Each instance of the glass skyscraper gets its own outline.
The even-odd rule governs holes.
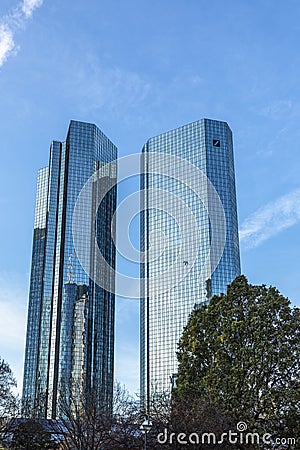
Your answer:
[[[106,291],[89,278],[80,265],[73,245],[72,228],[72,217],[77,198],[85,183],[96,171],[107,163],[117,159],[117,147],[93,124],[71,121],[65,143],[56,141],[51,143],[49,166],[40,170],[38,176],[29,299],[23,387],[23,415],[50,418],[59,417],[59,397],[64,394],[66,401],[71,393],[92,389],[97,391],[102,407],[110,408],[113,389],[114,325],[114,294]],[[116,187],[113,187],[106,195],[98,210],[92,232],[103,255],[112,268],[115,268],[115,247],[113,241],[111,222],[116,206]],[[100,272],[101,268],[94,267],[94,246],[87,237],[83,236],[86,241],[86,251],[90,253],[90,270]],[[107,176],[116,177],[116,172]],[[83,222],[89,217],[82,217]],[[106,183],[103,178],[103,189]],[[110,285],[114,285],[113,278]]]
[[[160,273],[166,273],[168,268],[180,255],[181,236],[176,220],[178,200],[173,206],[173,216],[156,207],[151,190],[165,190],[183,201],[196,219],[199,235],[199,246],[195,262],[185,277],[165,292],[149,292],[149,285],[147,281],[141,283],[141,386],[141,396],[145,400],[149,381],[151,395],[155,392],[169,391],[177,372],[177,360],[176,356],[177,346],[191,311],[200,304],[208,301],[214,295],[226,292],[226,288],[240,273],[240,261],[234,164],[232,133],[226,122],[203,119],[149,139],[143,149],[141,184],[142,193],[141,250],[147,251],[157,231],[165,237],[168,245],[158,258],[146,258],[141,265],[141,278],[150,279]],[[155,168],[155,159],[148,159],[151,152],[178,157],[191,163],[205,174],[206,182],[199,178],[199,182],[208,186],[210,181],[218,194],[224,210],[224,241],[225,245],[216,268],[203,279],[199,279],[199,275],[209,253],[212,242],[211,223],[209,213],[203,203],[186,184],[197,184],[194,174],[187,170],[184,176],[187,183],[182,183],[176,179],[160,174],[159,161]],[[184,266],[188,266],[190,262],[184,259],[180,263]],[[172,207],[172,196],[168,201],[168,208]],[[200,187],[204,193],[206,186]],[[218,233],[218,223],[216,227]]]

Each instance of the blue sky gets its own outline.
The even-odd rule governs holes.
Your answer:
[[[300,151],[300,51],[300,4],[298,0],[211,0],[146,0],[86,0],[21,0],[0,0],[0,133],[1,137],[0,194],[1,215],[0,228],[0,317],[0,355],[9,362],[21,383],[37,169],[47,165],[50,142],[54,139],[64,140],[70,119],[95,122],[119,148],[120,156],[139,151],[149,137],[203,117],[226,120],[234,132],[234,141],[239,221],[240,225],[242,269],[252,283],[273,284],[295,304],[300,305],[299,249],[300,239]],[[116,377],[134,391],[138,391],[138,301],[119,299],[117,305]]]

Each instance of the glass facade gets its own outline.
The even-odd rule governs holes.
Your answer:
[[[103,165],[117,159],[117,147],[93,124],[71,121],[65,142],[53,142],[50,149],[49,167],[39,170],[37,190],[32,260],[24,372],[23,395],[24,414],[32,416],[55,418],[59,415],[58,400],[61,394],[68,396],[71,388],[97,389],[100,405],[110,408],[113,388],[114,326],[114,296],[95,284],[83,270],[78,260],[74,249],[72,233],[72,217],[77,198],[86,181]],[[107,194],[99,207],[95,224],[91,224],[92,236],[82,236],[86,243],[86,249],[91,255],[90,270],[102,270],[93,265],[93,247],[90,237],[94,236],[108,263],[115,269],[115,249],[112,238],[111,222],[116,206],[116,186]],[[83,222],[90,219],[82,217]]]
[[[145,400],[147,392],[147,365],[149,369],[149,382],[151,394],[169,390],[177,372],[177,361],[176,354],[177,346],[192,309],[203,302],[207,302],[213,296],[226,291],[226,287],[240,274],[240,261],[233,149],[232,134],[227,122],[203,119],[149,139],[143,149],[143,167],[141,179],[142,198],[141,210],[145,209],[141,218],[141,251],[149,250],[149,236],[157,230],[164,234],[168,244],[161,256],[155,260],[145,260],[141,267],[141,278],[146,277],[150,279],[167,270],[180,254],[181,236],[176,219],[161,209],[156,209],[151,199],[150,190],[161,189],[174,194],[182,200],[196,218],[199,234],[199,246],[197,259],[186,277],[180,282],[166,292],[156,295],[150,293],[147,281],[141,284],[142,299],[141,304],[141,396]],[[186,160],[202,170],[217,192],[224,208],[226,223],[226,241],[222,256],[214,272],[204,281],[199,281],[199,274],[209,254],[211,243],[211,224],[207,209],[194,192],[176,179],[154,173],[153,167],[149,170],[148,152],[155,152],[173,155]],[[192,175],[185,173],[187,183]],[[175,213],[182,214],[173,204]],[[151,164],[155,164],[155,160],[150,159]],[[207,203],[211,202],[208,194]],[[189,261],[183,261],[187,266]]]

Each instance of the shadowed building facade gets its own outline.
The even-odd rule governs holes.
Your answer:
[[[29,299],[23,387],[23,413],[28,416],[55,418],[59,416],[59,396],[64,395],[67,399],[73,390],[95,390],[99,395],[99,403],[104,407],[111,408],[113,385],[114,345],[114,294],[104,290],[89,278],[80,265],[73,245],[72,228],[72,217],[77,198],[86,181],[100,168],[107,163],[117,159],[117,147],[93,124],[71,121],[65,143],[56,141],[51,143],[49,166],[40,170],[38,176]],[[92,233],[102,253],[112,268],[115,268],[115,247],[113,241],[111,222],[116,206],[116,187],[107,193],[98,210]],[[101,269],[94,267],[94,249],[89,236],[82,236],[86,241],[86,251],[90,253],[90,270],[94,272]],[[114,278],[110,280],[113,292]],[[115,178],[116,173],[107,175]],[[83,222],[89,218],[82,217]],[[106,182],[103,178],[103,189]]]
[[[209,300],[212,296],[225,292],[227,287],[240,273],[240,261],[234,165],[232,133],[227,123],[208,119],[203,119],[149,139],[143,149],[141,185],[142,192],[141,211],[145,208],[141,220],[141,251],[149,250],[152,237],[157,230],[165,236],[168,246],[159,258],[152,260],[145,259],[141,267],[141,278],[154,278],[157,274],[166,272],[180,254],[181,236],[174,216],[182,214],[173,207],[174,217],[159,209],[155,209],[155,205],[152,201],[151,190],[162,189],[181,199],[196,219],[199,235],[199,249],[197,258],[191,269],[185,278],[166,292],[157,294],[149,292],[148,282],[140,284],[142,293],[140,334],[141,344],[141,395],[144,400],[147,396],[147,366],[149,370],[149,381],[151,393],[169,390],[176,377],[177,369],[176,349],[179,341],[190,314],[194,307]],[[225,247],[220,260],[213,273],[209,273],[206,279],[199,282],[199,275],[209,253],[212,239],[210,218],[207,210],[194,192],[174,178],[155,174],[155,166],[149,170],[150,164],[155,165],[155,160],[146,157],[153,152],[178,157],[191,163],[203,172],[216,190],[221,201],[225,213],[226,231]],[[192,178],[193,174],[188,171],[183,175],[188,184],[196,182]],[[190,262],[183,259],[182,264],[188,266]],[[172,197],[167,208],[172,208]],[[206,191],[206,186],[201,186],[202,192]],[[199,178],[199,183],[207,183]]]

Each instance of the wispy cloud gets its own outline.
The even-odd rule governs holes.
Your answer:
[[[130,392],[135,393],[139,391],[138,381],[139,379],[139,323],[139,302],[136,300],[125,299],[117,297],[116,306],[116,344],[115,373],[116,379],[126,386]]]
[[[82,109],[95,110],[104,109],[112,115],[120,115],[124,109],[136,109],[143,104],[150,90],[150,84],[137,73],[125,71],[120,68],[104,68],[100,66],[91,66],[89,72],[84,67],[81,73],[77,71],[77,91],[84,99],[85,107]]]
[[[27,282],[27,275],[24,280],[20,275],[9,273],[0,273],[0,315],[1,319],[0,336],[0,357],[5,359],[11,367],[17,380],[18,386],[18,392],[21,392],[23,367],[23,358],[25,341],[26,319],[28,291]]]
[[[0,354],[3,349],[18,350],[23,347],[25,332],[25,328],[27,304],[27,286],[22,286],[21,282],[15,275],[9,274],[0,274],[0,317],[2,318],[0,330]]]
[[[286,195],[285,195],[262,207],[255,212],[242,223],[240,234],[240,240],[243,246],[248,249],[256,247],[269,238],[294,225],[300,221],[300,188],[299,188]]]
[[[132,393],[137,393],[139,390],[139,348],[137,343],[138,339],[134,343],[127,340],[123,339],[123,342],[117,343],[116,347],[115,368],[115,376],[118,381],[125,385],[128,390]]]
[[[274,120],[278,120],[285,116],[286,119],[287,114],[291,112],[293,107],[293,105],[292,101],[288,100],[277,100],[264,107],[259,110],[259,114],[263,116]]]
[[[43,1],[44,0],[24,0],[21,6],[22,10],[24,13],[26,17],[31,17],[32,14],[34,10],[42,5]]]
[[[14,40],[13,37],[13,33],[10,28],[5,24],[1,24],[0,22],[0,67],[3,65],[6,60],[8,56],[13,50],[15,46]]]
[[[17,31],[24,28],[27,21],[32,15],[35,9],[42,5],[43,0],[23,0],[8,14],[0,18],[0,68],[5,62],[9,56],[18,50],[14,40],[14,36]]]

